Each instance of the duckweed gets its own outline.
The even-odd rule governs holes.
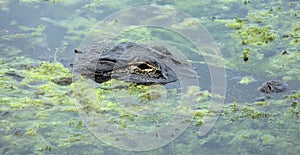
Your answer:
[[[215,111],[206,102],[211,96],[208,91],[199,91],[199,88],[191,89],[183,96],[187,98],[192,97],[197,104],[197,110],[179,105],[177,101],[178,97],[175,91],[169,90],[160,94],[146,86],[140,86],[133,84],[126,84],[116,89],[124,89],[125,97],[131,97],[137,100],[140,105],[133,105],[125,110],[119,102],[113,101],[114,84],[122,82],[109,81],[103,86],[109,86],[108,89],[96,88],[95,92],[100,105],[93,103],[88,103],[82,107],[87,111],[103,112],[111,120],[106,123],[114,124],[123,129],[149,129],[145,121],[153,123],[153,128],[166,123],[170,114],[176,113],[194,116],[194,121],[181,137],[164,147],[151,152],[142,152],[146,154],[187,154],[208,153],[221,154],[225,151],[229,154],[293,154],[300,151],[298,147],[290,147],[298,145],[299,123],[299,92],[290,95],[283,99],[272,99],[265,102],[259,102],[241,103],[235,100],[233,104],[226,104],[221,111]],[[15,154],[21,152],[32,154],[61,154],[66,152],[76,154],[80,148],[82,154],[94,153],[95,154],[119,153],[138,154],[133,152],[119,151],[102,143],[90,133],[79,116],[78,109],[75,105],[76,99],[73,93],[76,82],[70,85],[62,86],[52,82],[63,77],[72,78],[70,71],[59,64],[31,60],[23,57],[18,57],[7,60],[0,60],[0,102],[1,128],[0,133],[1,154]],[[299,3],[290,1],[271,1],[267,3],[257,3],[257,1],[220,1],[211,5],[212,1],[199,1],[191,0],[187,2],[170,0],[162,2],[156,0],[156,4],[172,4],[194,15],[197,22],[202,22],[213,34],[219,44],[229,67],[253,73],[263,73],[273,78],[287,76],[294,80],[299,80],[298,56],[299,38]],[[45,16],[41,20],[50,25],[67,29],[63,42],[69,43],[78,42],[98,20],[90,14],[86,14],[86,9],[98,15],[108,14],[112,11],[126,6],[143,3],[144,1],[134,2],[130,0],[122,1],[107,1],[97,0],[91,2],[80,9],[75,10],[73,15],[56,21]],[[49,26],[40,25],[31,27],[25,26],[16,27],[22,32],[8,33],[1,29],[1,41],[14,41],[19,39],[30,38],[28,42],[35,44],[46,42],[44,32]],[[148,110],[152,108],[148,102],[162,98],[166,92],[170,97],[165,102],[164,108],[156,115],[149,116],[146,120],[140,119],[130,112]],[[206,123],[203,116],[212,116],[217,114],[221,115],[210,132],[200,138],[195,132]],[[14,56],[22,52],[21,48],[0,44],[1,50]],[[51,0],[50,4],[59,2],[63,6],[79,3],[79,1],[59,0]],[[0,1],[0,11],[9,11],[9,1]],[[25,133],[23,136],[14,135],[11,129],[19,129]],[[139,39],[151,32],[141,31],[136,36],[132,36]],[[187,20],[183,26],[193,26],[194,20]],[[39,3],[34,0],[21,0],[22,3]],[[241,83],[247,84],[251,80],[246,77]],[[229,14],[232,9],[238,9],[235,13]],[[91,89],[86,89],[87,93],[94,93]],[[16,26],[18,22],[11,22],[12,26]],[[185,45],[177,44],[186,50]],[[289,54],[281,55],[284,50]],[[214,16],[213,20],[205,16]],[[134,124],[142,124],[137,128]],[[248,12],[244,17],[241,13]],[[228,30],[221,26],[227,25]],[[216,31],[219,27],[222,31]],[[239,4],[244,4],[243,8]],[[237,50],[241,54],[236,54]],[[247,59],[247,63],[243,63]]]

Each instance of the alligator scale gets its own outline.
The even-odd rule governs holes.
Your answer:
[[[166,47],[162,46],[150,46],[148,45],[130,42],[123,42],[111,47],[106,47],[101,50],[93,49],[86,53],[78,54],[81,56],[77,58],[77,64],[75,64],[74,71],[85,77],[92,79],[97,83],[101,83],[109,80],[113,78],[114,79],[122,80],[128,82],[134,82],[138,84],[165,84],[179,80],[177,74],[181,74],[180,72],[185,71],[183,70],[190,72],[192,69],[190,65],[186,62],[175,57]],[[82,53],[78,50],[75,50],[76,53]],[[173,70],[175,69],[180,71],[177,73]]]

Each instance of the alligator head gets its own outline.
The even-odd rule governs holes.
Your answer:
[[[171,54],[168,49],[162,46],[152,46],[130,42],[123,42],[113,46],[104,48],[102,51],[94,50],[85,54],[85,56],[81,56],[77,62],[79,62],[75,68],[75,71],[86,77],[93,79],[95,82],[100,83],[107,81],[113,78],[114,79],[122,80],[128,82],[134,82],[138,84],[165,84],[179,80],[173,68],[184,67],[186,63],[178,59]],[[76,53],[80,53],[77,49]]]
[[[177,79],[175,72],[161,60],[160,61],[159,57],[168,57],[154,48],[149,46],[130,42],[124,42],[105,50],[99,57],[95,72],[95,81],[99,83],[104,82],[112,78],[129,82],[134,82],[140,84],[151,84],[156,83],[163,84],[176,81]]]

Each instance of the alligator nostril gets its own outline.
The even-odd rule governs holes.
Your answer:
[[[273,93],[273,87],[271,85],[267,85],[268,89],[267,92],[271,93],[272,91]]]

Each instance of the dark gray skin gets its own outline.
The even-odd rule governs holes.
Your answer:
[[[288,84],[286,82],[277,80],[270,80],[272,81],[268,81],[262,84],[258,89],[260,92],[269,94],[270,93],[277,93],[286,91],[288,87]]]
[[[100,56],[96,67],[95,76],[95,82],[101,83],[111,79],[112,78],[129,82],[134,82],[138,84],[164,84],[172,82],[178,80],[174,71],[164,63],[161,59],[168,57],[173,57],[170,52],[163,52],[149,46],[130,42],[124,42],[105,50]]]
[[[101,83],[109,80],[113,78],[114,79],[122,80],[128,82],[134,82],[138,84],[142,84],[146,85],[153,84],[165,84],[179,80],[177,74],[186,76],[191,75],[193,69],[188,63],[173,56],[170,51],[166,48],[162,46],[152,46],[130,42],[123,42],[111,47],[101,48],[104,50],[99,50],[94,49],[89,52],[85,53],[75,49],[75,53],[80,53],[76,61],[77,62],[73,68],[75,73],[79,74],[83,76],[91,79],[98,83]],[[175,68],[177,72],[174,71]]]

